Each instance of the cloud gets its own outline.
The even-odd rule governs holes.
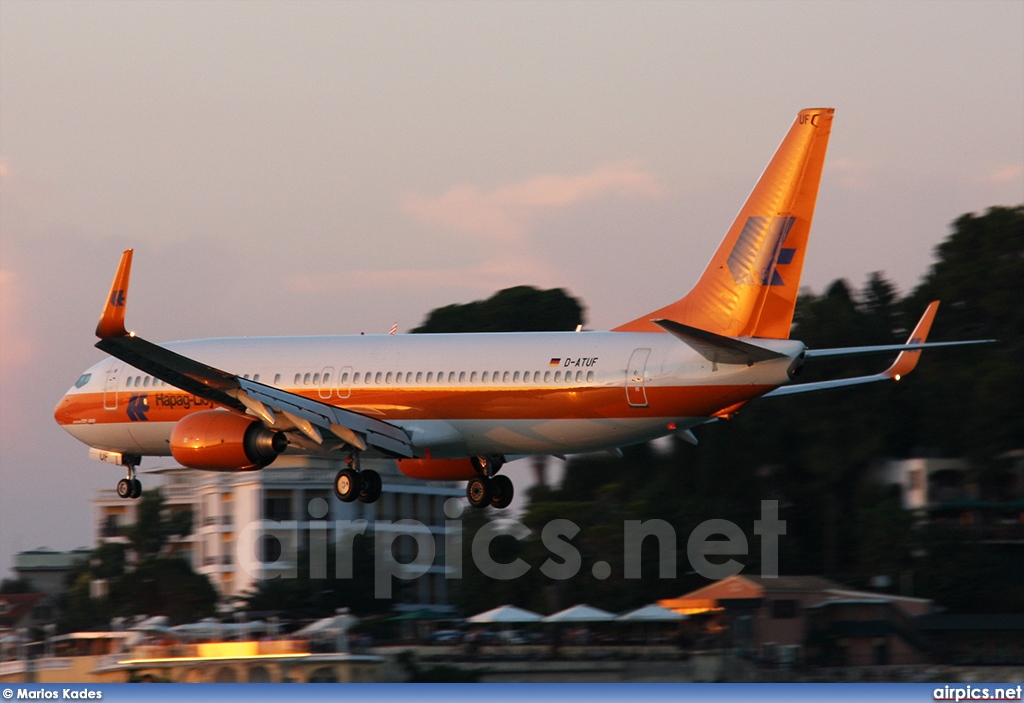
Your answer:
[[[542,213],[605,197],[626,197],[659,198],[664,191],[653,174],[642,169],[637,162],[628,161],[604,164],[587,173],[572,175],[547,174],[487,191],[474,184],[456,185],[437,197],[408,192],[401,199],[401,209],[420,221],[457,232],[509,240],[517,239],[526,232],[533,218]]]
[[[522,257],[507,257],[480,262],[474,265],[437,269],[395,269],[351,270],[344,277],[333,274],[310,275],[304,274],[288,277],[285,282],[288,287],[301,293],[328,293],[357,290],[390,289],[420,290],[429,289],[463,289],[475,292],[492,292],[496,289],[527,283],[544,286],[555,285],[558,273],[542,262]]]
[[[838,184],[846,189],[858,191],[870,190],[874,184],[874,166],[869,161],[846,158],[839,158],[831,161],[826,160],[825,172],[838,179]]]
[[[0,269],[0,367],[5,375],[31,362],[34,357],[34,345],[25,323],[23,306],[24,296],[16,274],[12,270]]]
[[[1020,164],[1009,164],[996,169],[984,175],[981,179],[985,182],[993,184],[1004,184],[1021,181],[1024,177],[1024,165]]]

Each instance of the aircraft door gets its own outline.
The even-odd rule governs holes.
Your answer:
[[[333,391],[332,378],[335,369],[331,366],[328,366],[323,368],[320,374],[320,381],[318,387],[318,393],[321,399],[329,399]]]
[[[118,406],[118,383],[122,362],[116,359],[112,359],[111,363],[106,372],[103,397],[104,409],[109,410],[116,410]]]
[[[337,396],[342,399],[351,397],[352,370],[353,366],[344,366],[339,369],[336,387]]]
[[[637,348],[632,354],[627,367],[625,380],[627,400],[631,407],[647,407],[648,403],[645,388],[645,369],[651,350],[647,348]]]

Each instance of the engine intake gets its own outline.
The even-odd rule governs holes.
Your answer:
[[[272,463],[289,444],[283,432],[269,429],[253,418],[225,410],[206,410],[187,415],[177,423],[171,433],[170,446],[172,455],[177,462],[186,467],[213,471],[239,471],[260,469]]]

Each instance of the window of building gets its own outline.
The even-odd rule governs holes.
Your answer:
[[[279,521],[293,519],[291,507],[291,500],[287,492],[270,492],[264,499],[264,519]]]

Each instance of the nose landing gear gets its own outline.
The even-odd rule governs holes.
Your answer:
[[[126,478],[122,479],[118,482],[116,490],[119,497],[125,499],[136,499],[140,497],[142,493],[142,484],[136,477],[136,469],[142,458],[126,455],[121,459],[126,469]]]

